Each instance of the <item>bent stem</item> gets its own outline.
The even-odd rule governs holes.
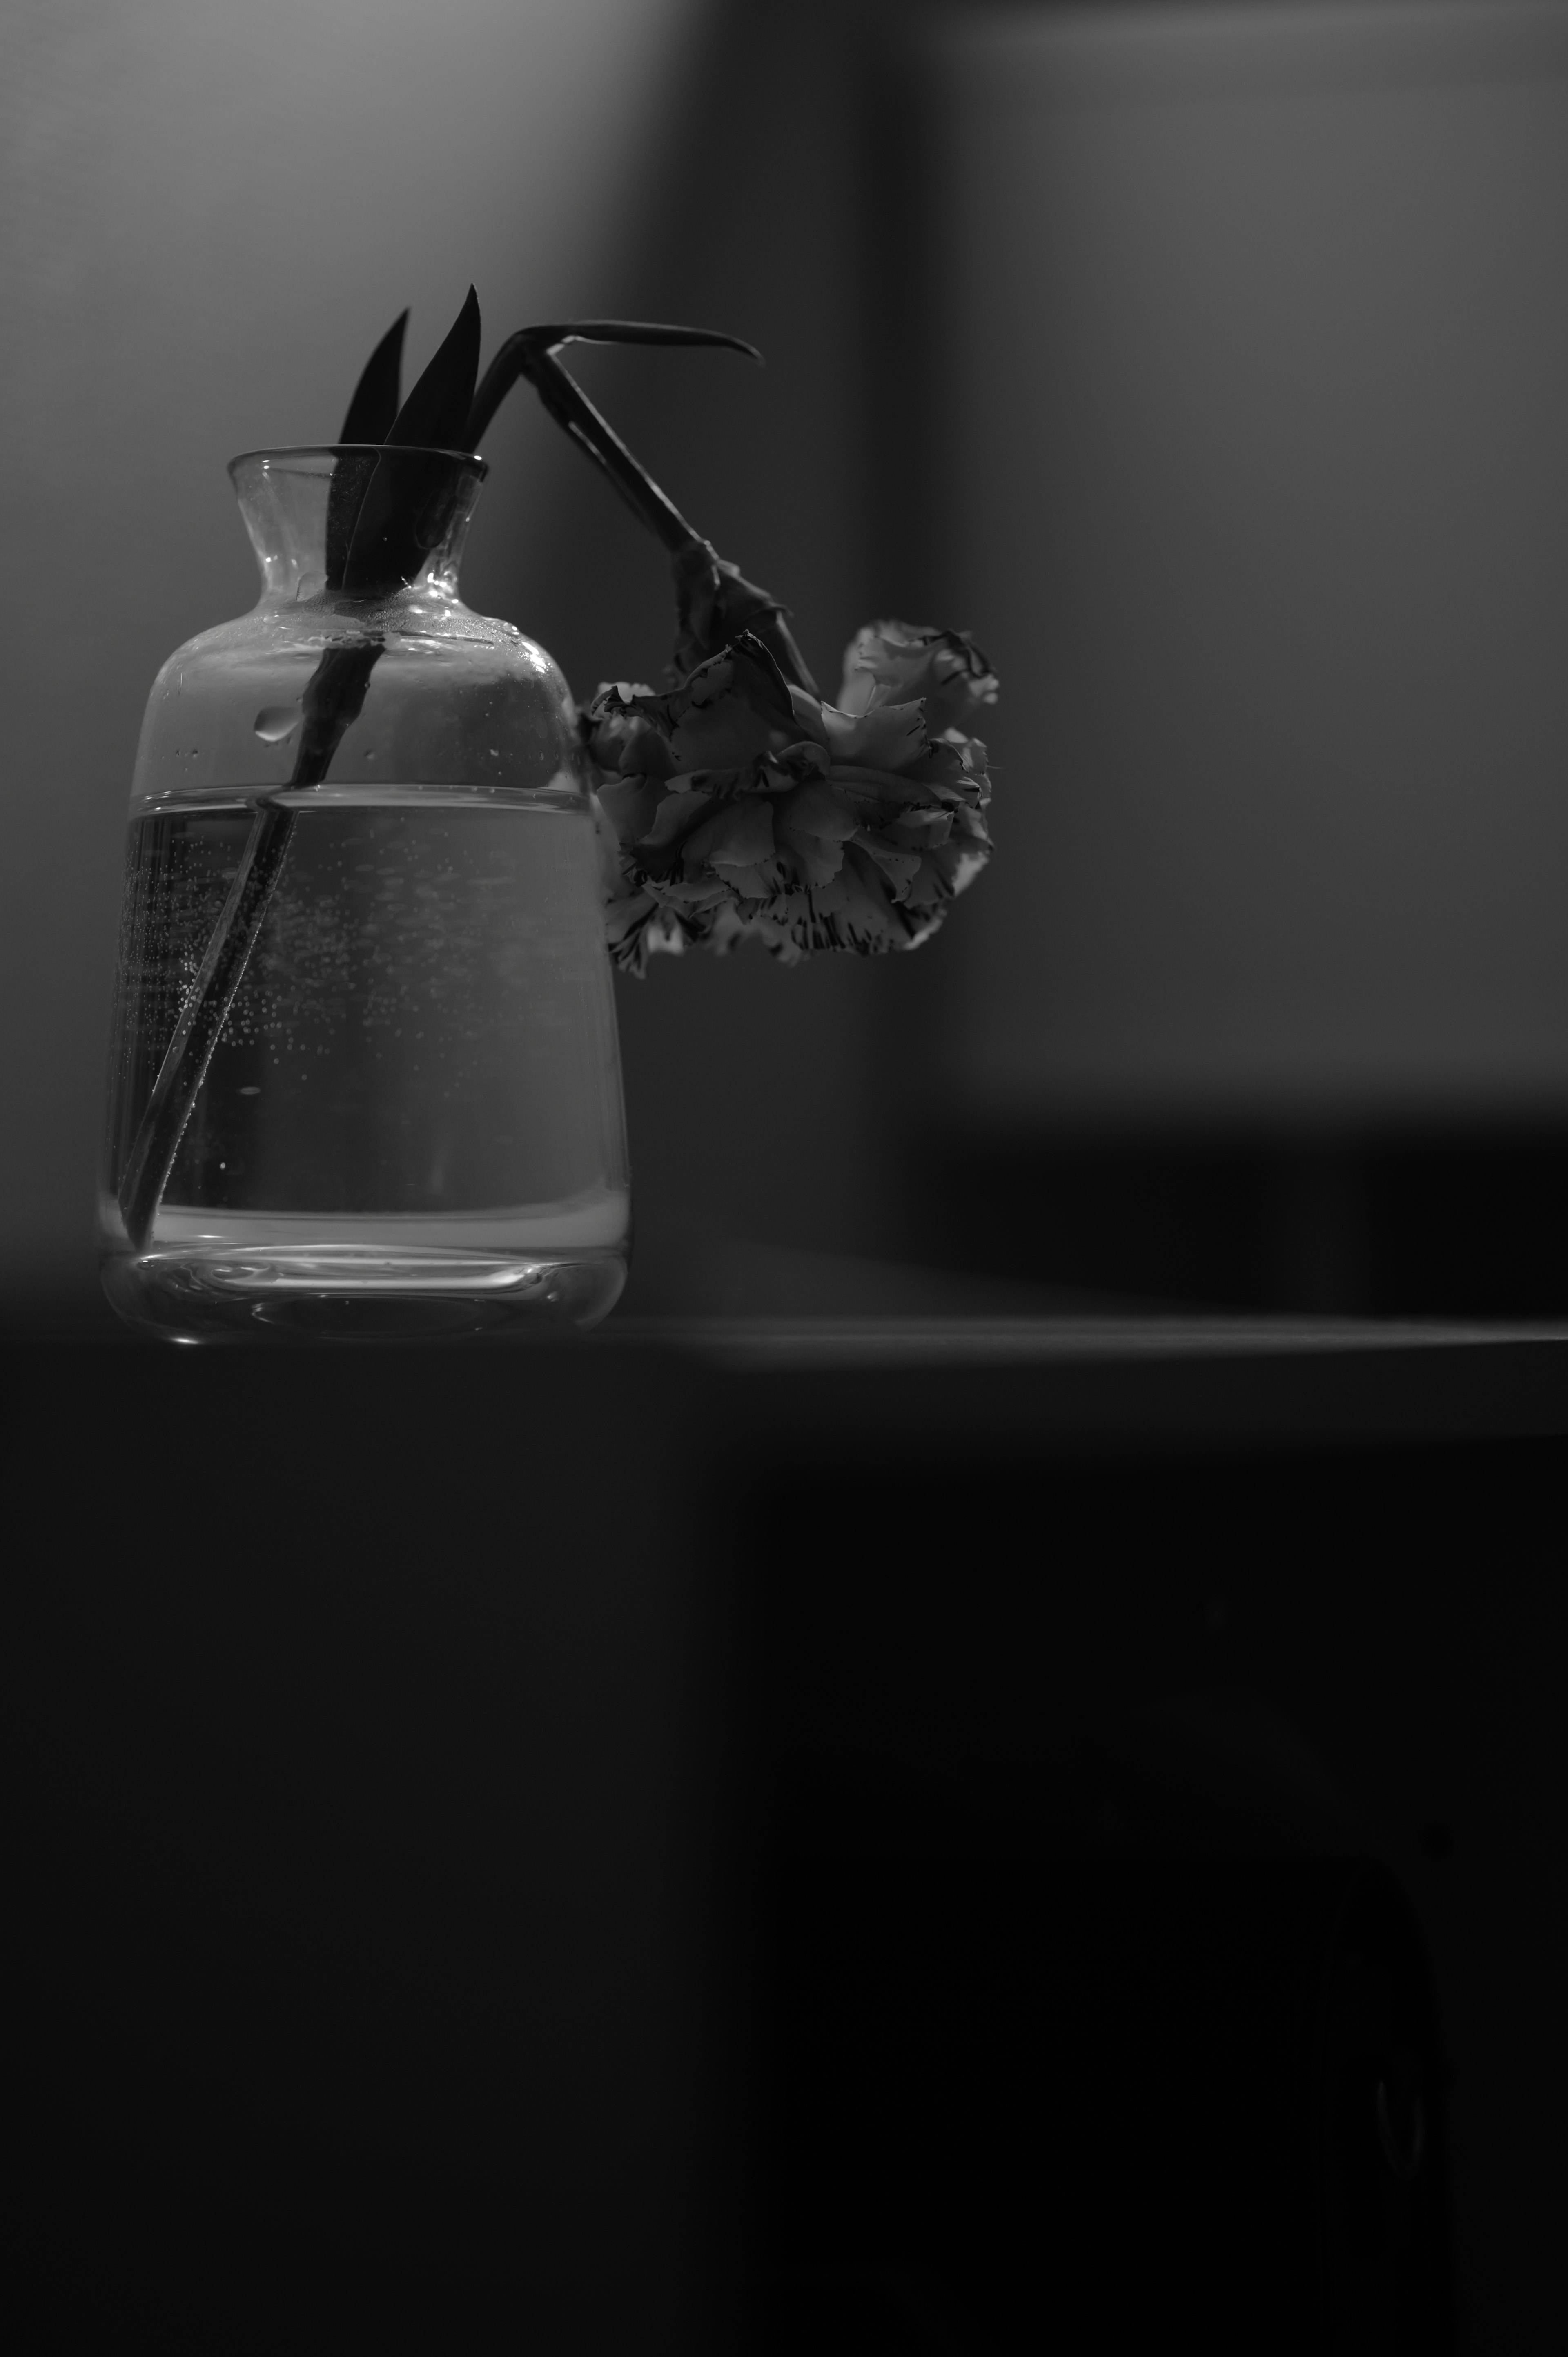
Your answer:
[[[568,343],[624,344],[731,349],[760,361],[760,353],[745,341],[718,332],[643,322],[582,321],[534,327],[515,332],[501,345],[478,386],[465,428],[468,447],[475,447],[506,393],[521,376],[532,384],[547,412],[605,473],[639,518],[672,556],[703,543],[560,364],[554,355]]]
[[[535,327],[518,331],[505,340],[478,384],[465,428],[468,447],[474,447],[507,393],[521,377],[532,383],[546,411],[600,469],[668,554],[675,578],[679,625],[677,668],[682,675],[747,630],[761,639],[787,680],[815,695],[816,686],[778,599],[743,578],[691,525],[569,375],[555,355],[568,343],[724,347],[761,361],[755,348],[738,339],[711,331],[639,322],[581,321]]]
[[[259,803],[233,881],[176,1026],[139,1124],[117,1196],[132,1249],[139,1254],[146,1249],[185,1131],[241,985],[284,867],[297,815],[295,809],[269,797]],[[328,648],[304,692],[302,739],[289,790],[321,785],[342,737],[363,706],[369,678],[385,641],[367,639]]]

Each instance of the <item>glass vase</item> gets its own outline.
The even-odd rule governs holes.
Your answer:
[[[552,1323],[586,1326],[608,1311],[624,1284],[629,1190],[612,981],[604,939],[600,840],[568,687],[553,662],[511,625],[472,613],[457,597],[457,564],[485,464],[456,453],[347,447],[247,454],[230,468],[263,578],[257,608],[180,647],[153,683],[134,776],[101,1215],[105,1291],[132,1323],[189,1340],[270,1331],[415,1337]],[[383,510],[415,552],[378,568],[333,547],[348,486],[359,554]]]

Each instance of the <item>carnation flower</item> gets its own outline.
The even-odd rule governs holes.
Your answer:
[[[585,745],[599,774],[598,805],[618,845],[618,881],[606,911],[611,954],[624,970],[642,974],[650,953],[706,944],[722,952],[754,938],[787,964],[822,949],[873,954],[917,946],[936,931],[951,900],[972,881],[991,852],[983,814],[991,797],[984,746],[961,725],[996,697],[995,675],[967,635],[882,621],[862,630],[846,653],[843,688],[837,706],[788,680],[758,635],[745,630],[667,694],[623,683],[602,685],[582,720]]]

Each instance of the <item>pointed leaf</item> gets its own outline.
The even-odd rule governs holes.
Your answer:
[[[477,381],[481,327],[477,294],[471,285],[464,305],[451,330],[404,403],[385,438],[390,445],[462,450],[467,449],[467,428]]]
[[[386,440],[399,411],[402,350],[409,313],[406,307],[378,344],[364,369],[346,414],[338,439],[341,444],[382,445]]]

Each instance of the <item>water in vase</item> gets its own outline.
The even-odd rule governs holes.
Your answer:
[[[207,1285],[282,1289],[506,1287],[531,1255],[616,1254],[626,1243],[627,1173],[611,979],[604,952],[595,823],[579,798],[485,788],[326,788],[277,796],[298,812],[280,877],[163,1192],[145,1254],[190,1262]],[[122,968],[123,1005],[109,1187],[117,1185],[166,1050],[222,909],[256,812],[255,790],[171,800],[134,821]]]

